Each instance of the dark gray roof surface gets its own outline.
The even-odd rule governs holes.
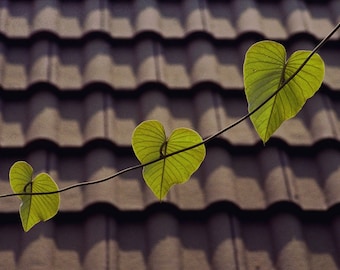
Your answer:
[[[8,170],[15,160],[27,160],[37,172],[48,171],[61,187],[84,181],[99,179],[137,163],[131,149],[131,136],[134,128],[143,120],[156,119],[162,122],[167,132],[179,127],[193,128],[205,137],[238,119],[248,111],[243,89],[242,68],[245,51],[254,43],[262,39],[273,39],[285,44],[289,54],[298,49],[311,49],[340,21],[340,4],[338,0],[329,1],[181,0],[176,1],[146,0],[125,1],[101,0],[18,0],[0,2],[0,193],[9,193]],[[15,198],[0,199],[0,269],[170,269],[301,270],[340,269],[340,232],[339,228],[340,178],[340,91],[339,33],[319,52],[325,61],[326,75],[320,90],[306,105],[297,117],[285,122],[264,147],[249,119],[207,145],[207,158],[189,182],[170,190],[165,202],[159,203],[143,182],[140,169],[100,184],[62,192],[60,212],[53,220],[39,224],[26,234],[22,230],[18,214],[19,200]]]

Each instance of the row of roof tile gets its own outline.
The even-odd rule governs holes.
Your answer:
[[[109,91],[95,91],[89,92],[80,99],[72,97],[60,97],[53,91],[36,91],[25,100],[18,98],[0,98],[0,145],[4,148],[13,148],[24,147],[33,142],[41,140],[46,140],[60,147],[81,147],[94,140],[103,140],[119,147],[130,147],[133,130],[140,122],[150,119],[159,120],[165,127],[167,134],[170,134],[173,129],[181,127],[191,128],[199,132],[202,137],[207,137],[244,116],[247,112],[246,98],[242,95],[226,95],[218,91],[212,91],[208,88],[199,90],[186,95],[169,96],[166,92],[153,88],[132,99],[124,96],[113,96]],[[320,92],[313,97],[296,117],[284,123],[273,137],[291,146],[312,146],[320,141],[331,140],[336,141],[340,139],[339,125],[340,121],[339,99]],[[234,146],[254,146],[260,142],[259,138],[249,120],[247,120],[220,136],[224,141]]]
[[[40,224],[31,230],[29,234],[20,233],[20,223],[2,222],[2,240],[0,244],[0,267],[8,269],[40,269],[154,269],[162,270],[173,269],[200,269],[204,270],[245,269],[318,270],[320,269],[335,270],[340,268],[339,255],[340,236],[338,216],[329,218],[325,221],[313,219],[307,223],[295,214],[282,212],[259,219],[245,219],[233,214],[220,211],[211,214],[206,217],[193,219],[183,216],[179,218],[172,214],[164,211],[153,213],[143,219],[133,220],[121,218],[117,219],[110,215],[96,214],[88,215],[80,221],[71,218],[60,223],[51,221],[44,225]]]
[[[25,89],[34,83],[47,82],[52,84],[61,89],[78,89],[95,82],[103,82],[116,89],[134,89],[146,83],[160,83],[169,88],[189,88],[200,83],[211,82],[223,88],[243,89],[242,67],[246,50],[257,40],[253,39],[241,41],[238,47],[226,42],[219,44],[205,38],[198,37],[188,40],[183,43],[163,42],[153,38],[138,39],[135,43],[113,42],[104,38],[89,39],[84,42],[69,42],[60,44],[56,41],[45,39],[31,40],[30,46],[21,42],[0,42],[0,85],[4,90],[19,89]],[[339,55],[339,48],[335,46],[319,51],[326,64],[325,84],[332,89],[340,89],[340,82],[339,78],[340,66],[334,55]],[[300,49],[312,49],[316,44],[310,41],[301,39],[288,45],[288,53]]]
[[[241,153],[237,151],[230,151],[219,146],[208,146],[207,151],[207,156],[200,169],[184,184],[175,187],[170,191],[164,204],[171,204],[182,210],[203,210],[215,203],[224,202],[233,204],[242,210],[265,210],[269,207],[278,203],[289,202],[305,210],[318,211],[329,209],[340,204],[340,171],[338,165],[340,161],[340,150],[326,147],[313,153],[294,153],[278,148],[267,146],[257,151],[248,150]],[[86,181],[98,180],[112,175],[118,171],[138,164],[137,160],[130,153],[118,152],[107,146],[97,146],[85,151],[54,151],[48,148],[31,150],[25,153],[10,153],[2,154],[0,161],[0,187],[1,193],[11,193],[8,178],[8,171],[13,162],[22,159],[28,161],[33,167],[36,173],[43,171],[50,173],[58,184],[60,188]],[[81,211],[94,204],[105,203],[123,211],[134,210],[142,210],[158,202],[142,179],[141,168],[121,175],[115,178],[99,184],[74,188],[62,193],[60,210],[64,212],[71,211]],[[13,197],[1,199],[0,209],[1,213],[16,213],[19,205],[19,200]]]
[[[110,1],[112,0],[98,1],[88,0],[84,1],[40,0],[33,1],[2,1],[0,5],[0,33],[9,38],[25,38],[37,32],[46,31],[53,33],[63,38],[78,38],[90,32],[96,31],[107,33],[115,38],[131,38],[141,32],[155,32],[166,38],[182,38],[194,32],[202,32],[207,33],[218,39],[234,39],[244,33],[253,32],[258,33],[269,39],[285,39],[297,33],[309,33],[318,39],[323,38],[331,29],[333,24],[340,20],[340,5],[337,0],[333,0],[327,5],[314,1],[287,0],[283,1],[236,0],[230,1],[204,1],[194,0],[168,1],[150,0],[144,1],[130,0]]]

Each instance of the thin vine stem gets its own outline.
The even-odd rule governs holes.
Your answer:
[[[197,147],[201,145],[206,144],[219,136],[224,133],[238,125],[247,119],[260,109],[270,100],[275,96],[297,75],[307,63],[316,52],[329,40],[340,27],[340,21],[327,36],[322,40],[318,44],[311,52],[309,55],[294,73],[278,87],[279,88],[268,97],[257,107],[252,111],[246,114],[231,124],[211,135],[202,140],[202,142],[198,143],[186,148],[181,149],[172,153],[166,155],[162,155],[158,158],[149,162],[128,167],[113,174],[104,178],[98,179],[96,180],[83,182],[67,186],[59,189],[55,191],[30,193],[25,192],[21,193],[17,193],[1,194],[0,198],[6,198],[15,196],[30,195],[46,195],[60,193],[79,187],[92,185],[102,183],[117,177],[125,173],[141,168],[172,156],[189,150]]]

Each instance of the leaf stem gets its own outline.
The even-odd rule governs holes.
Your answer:
[[[45,192],[29,193],[25,192],[21,193],[16,193],[4,194],[0,195],[0,198],[4,198],[16,196],[29,195],[46,195],[65,192],[65,191],[84,186],[92,185],[101,183],[117,177],[123,174],[146,166],[152,164],[161,160],[180,153],[197,147],[201,145],[206,144],[217,137],[236,126],[248,118],[260,109],[270,100],[275,96],[297,75],[316,52],[329,40],[340,27],[340,23],[338,23],[330,33],[322,40],[318,44],[311,52],[309,55],[294,73],[278,87],[279,88],[266,99],[257,107],[252,111],[243,116],[239,119],[231,124],[222,129],[206,138],[201,142],[188,147],[169,154],[163,155],[159,158],[149,162],[143,164],[139,164],[131,166],[119,171],[114,174],[104,178],[96,180],[83,182],[75,184],[50,192]]]

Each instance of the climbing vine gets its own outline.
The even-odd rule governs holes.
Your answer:
[[[187,182],[192,174],[199,168],[205,157],[205,144],[237,125],[246,119],[250,118],[258,134],[265,144],[268,140],[284,121],[293,117],[300,111],[307,100],[317,92],[323,81],[325,69],[323,60],[317,52],[340,27],[340,23],[311,51],[296,51],[287,59],[286,52],[284,46],[274,41],[260,41],[251,46],[246,53],[243,69],[245,91],[248,104],[248,113],[237,121],[207,138],[203,139],[196,131],[186,128],[175,129],[168,137],[165,133],[164,128],[160,122],[153,120],[143,122],[136,127],[132,136],[132,147],[136,156],[141,163],[122,170],[114,174],[102,179],[80,183],[59,189],[54,180],[47,173],[41,173],[36,176],[33,175],[33,169],[26,161],[19,161],[13,164],[9,173],[9,180],[13,193],[0,195],[0,198],[18,196],[21,201],[19,212],[24,231],[28,231],[39,222],[49,220],[58,213],[60,201],[60,193],[83,186],[97,184],[107,181],[132,170],[143,168],[143,178],[148,186],[159,200],[163,199],[173,185]]]

